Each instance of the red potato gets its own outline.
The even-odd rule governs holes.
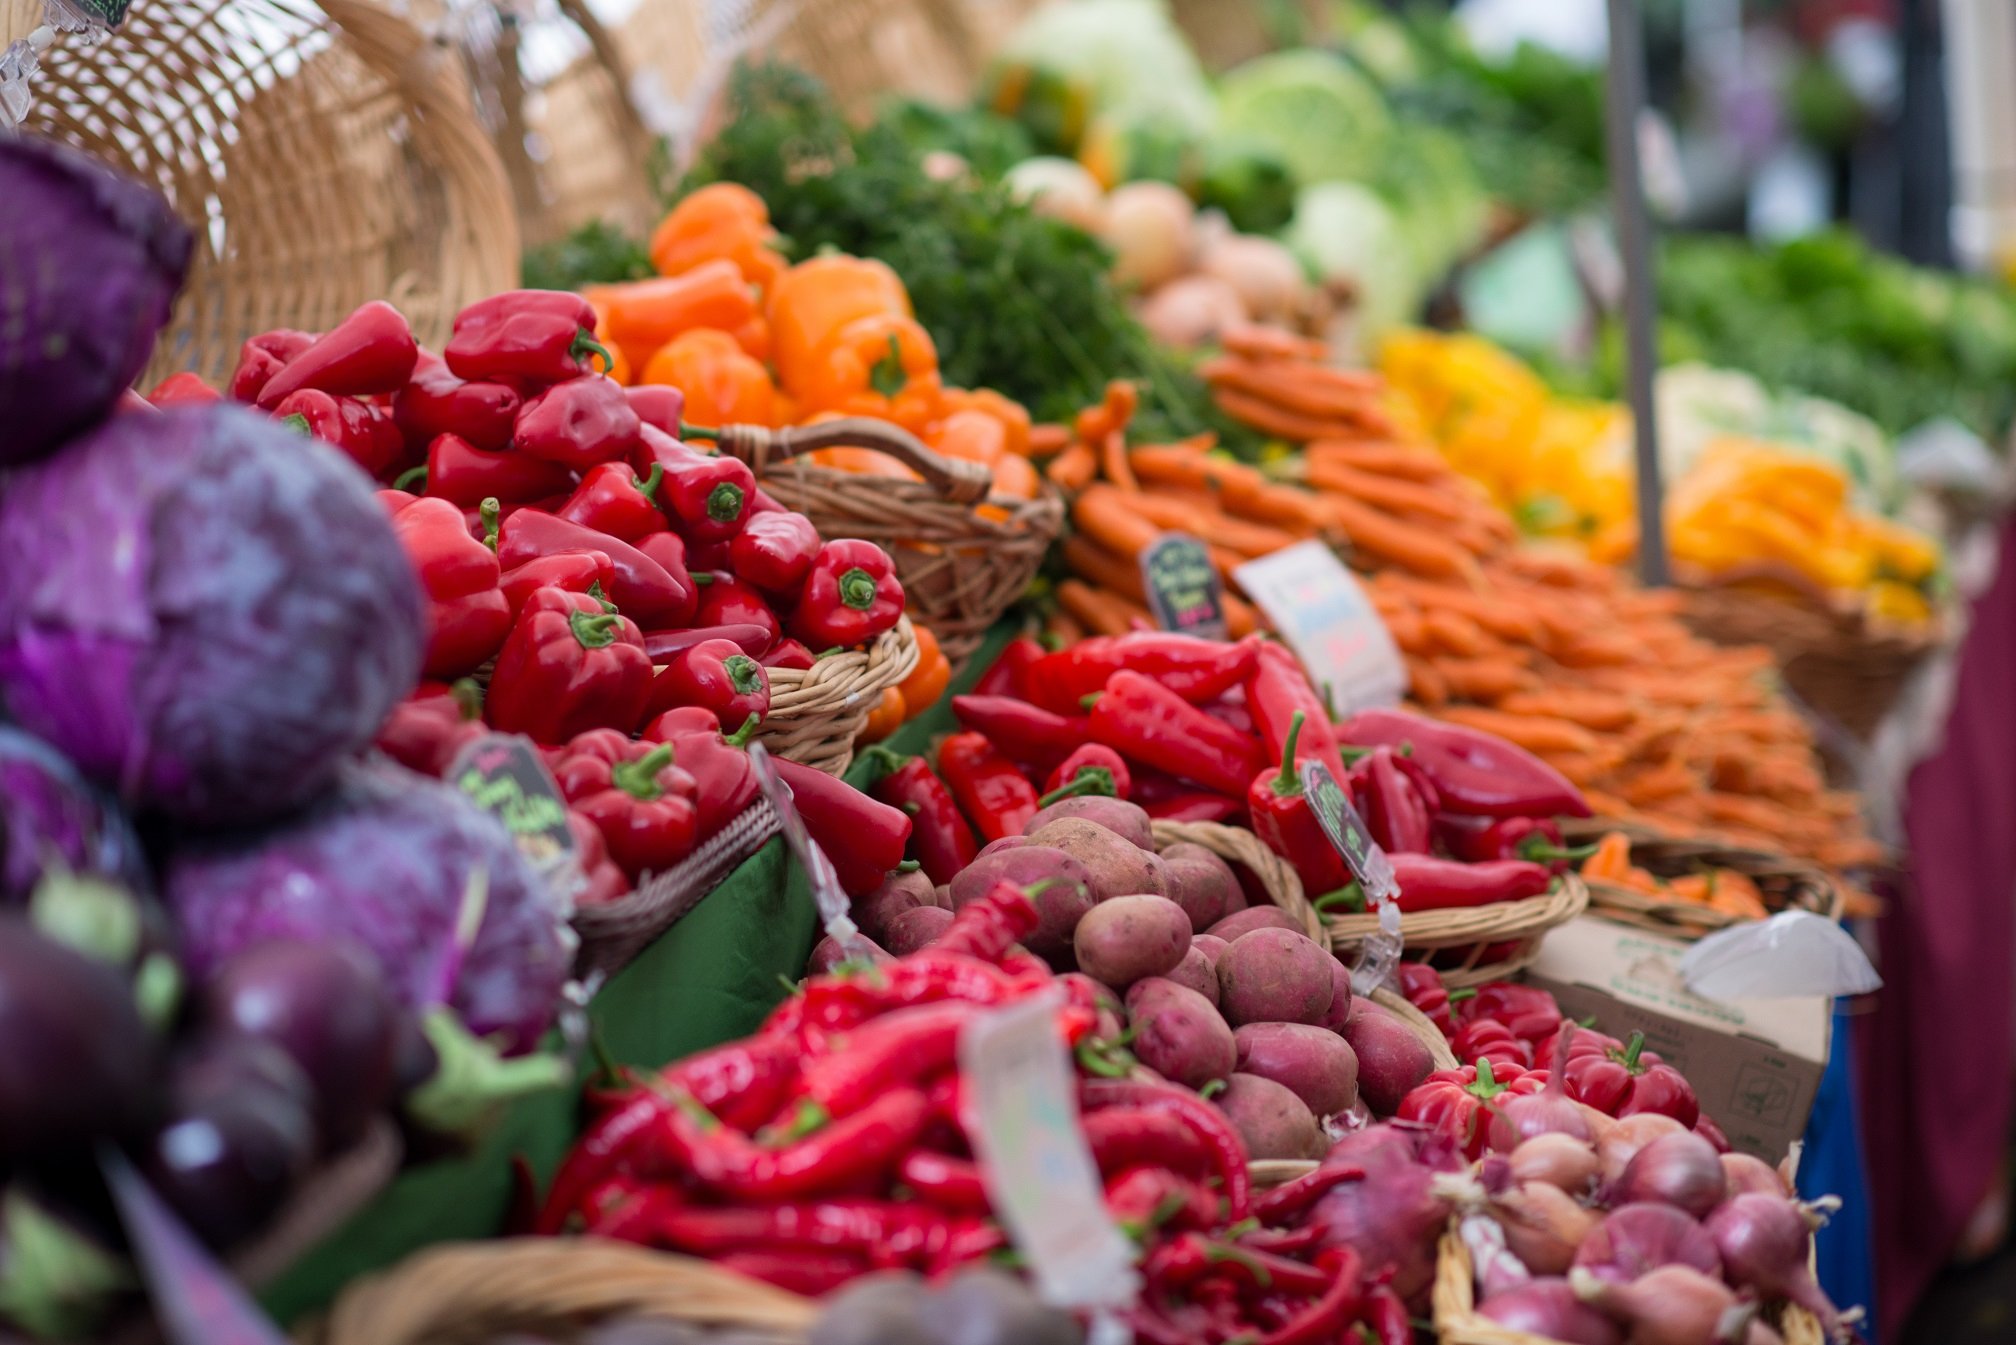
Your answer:
[[[815,946],[808,963],[808,975],[821,975],[829,973],[848,959],[839,942],[831,936],[826,936]],[[878,964],[893,962],[895,958],[869,938],[873,961]]]
[[[1276,928],[1302,933],[1302,925],[1281,908],[1272,905],[1248,907],[1228,916],[1205,930],[1206,934],[1219,938],[1229,943],[1254,930],[1266,928]]]
[[[953,909],[950,893],[950,884],[940,884],[933,889],[933,904],[941,908],[949,910]]]
[[[1272,1080],[1251,1074],[1234,1072],[1229,1078],[1227,1088],[1214,1099],[1240,1134],[1251,1160],[1309,1160],[1322,1158],[1329,1145],[1312,1111],[1292,1090]]]
[[[934,906],[914,908],[901,912],[891,920],[887,926],[885,944],[889,951],[900,957],[919,951],[941,937],[954,918],[953,913]]]
[[[1129,895],[1096,904],[1079,922],[1072,940],[1078,968],[1092,978],[1122,990],[1145,978],[1164,976],[1180,964],[1189,948],[1191,933],[1187,918],[1176,904],[1160,896]]]
[[[853,901],[851,914],[857,925],[872,939],[882,938],[890,921],[903,911],[922,906],[937,906],[935,889],[920,869],[907,873],[892,873],[872,892]]]
[[[1333,1031],[1319,1026],[1282,1022],[1244,1024],[1234,1034],[1238,1051],[1237,1070],[1272,1080],[1293,1091],[1319,1119],[1348,1110],[1358,1099],[1357,1058],[1351,1047]]]
[[[1368,999],[1357,999],[1341,1033],[1357,1055],[1359,1094],[1376,1116],[1393,1116],[1405,1096],[1434,1070],[1434,1060],[1426,1045],[1405,1024]]]
[[[1215,1007],[1219,999],[1219,987],[1213,959],[1198,947],[1194,938],[1191,945],[1185,952],[1182,961],[1167,974],[1167,979],[1195,991]]]
[[[1063,800],[1037,812],[1025,827],[1025,835],[1031,835],[1058,820],[1081,820],[1093,823],[1114,833],[1140,850],[1153,850],[1153,840],[1149,817],[1140,806],[1123,800],[1097,796],[1080,796]]]
[[[1129,1020],[1135,1031],[1132,1050],[1142,1064],[1171,1080],[1195,1089],[1215,1079],[1224,1079],[1233,1072],[1237,1052],[1233,1032],[1206,997],[1172,980],[1152,977],[1132,985],[1126,998]]]
[[[1234,1026],[1260,1022],[1319,1023],[1327,1013],[1334,995],[1329,964],[1334,958],[1305,935],[1291,930],[1265,927],[1235,938],[1217,960],[1221,1010]]]
[[[1236,896],[1243,901],[1236,874],[1224,859],[1200,844],[1179,841],[1160,853],[1167,875],[1167,895],[1185,909],[1196,929],[1207,929],[1230,913],[1228,904]]]
[[[1318,1026],[1340,1033],[1348,1019],[1354,1002],[1350,973],[1343,963],[1332,956],[1330,968],[1333,988],[1332,999],[1329,1008]]]
[[[1202,952],[1210,963],[1214,973],[1220,956],[1229,945],[1228,941],[1216,935],[1205,933],[1193,936],[1192,947]]]
[[[1095,822],[1077,818],[1063,818],[1027,834],[1033,845],[1055,848],[1076,859],[1086,871],[1093,900],[1099,902],[1130,895],[1166,896],[1166,877],[1161,859]]]
[[[1026,889],[1046,880],[1055,880],[1033,896],[1040,917],[1037,931],[1023,942],[1031,952],[1050,960],[1068,951],[1077,923],[1092,906],[1090,875],[1079,861],[1054,847],[1027,844],[980,857],[954,877],[949,889],[953,911],[987,895],[999,882],[1006,881]]]
[[[989,842],[978,851],[976,858],[986,857],[1004,851],[1026,847],[1034,843],[1026,835],[1003,837]]]

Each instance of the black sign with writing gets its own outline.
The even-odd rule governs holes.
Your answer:
[[[1344,787],[1321,761],[1304,761],[1301,765],[1301,778],[1309,805],[1321,828],[1369,896],[1380,886],[1374,856],[1383,864],[1383,852],[1372,837]]]
[[[476,804],[500,818],[524,854],[541,872],[548,872],[574,855],[576,849],[564,799],[531,741],[519,735],[489,734],[464,749],[449,773],[449,779]]]
[[[1165,534],[1143,552],[1140,560],[1146,601],[1156,621],[1164,630],[1224,640],[1228,634],[1222,581],[1204,545],[1195,538],[1179,533]]]

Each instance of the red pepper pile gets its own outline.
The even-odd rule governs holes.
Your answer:
[[[1063,1042],[1085,1042],[1098,1018],[1088,982],[1058,978],[1016,945],[1037,927],[1035,904],[1007,883],[964,908],[934,946],[898,961],[811,978],[749,1038],[679,1062],[637,1086],[597,1095],[600,1110],[557,1173],[535,1228],[546,1234],[579,1231],[700,1255],[803,1294],[819,1294],[875,1269],[906,1268],[937,1275],[1005,1248],[972,1143],[957,1044],[974,1015],[1062,984],[1068,998],[1056,1021]],[[1321,1227],[1293,1227],[1324,1192],[1365,1174],[1342,1167],[1255,1197],[1243,1148],[1229,1120],[1195,1092],[1163,1083],[1087,1077],[1080,1081],[1081,1120],[1115,1219],[1138,1243],[1146,1292],[1132,1322],[1141,1341],[1250,1341],[1271,1345],[1337,1340],[1354,1321],[1373,1323],[1381,1340],[1406,1341],[1405,1313],[1378,1276],[1364,1277],[1354,1253],[1322,1246]]]

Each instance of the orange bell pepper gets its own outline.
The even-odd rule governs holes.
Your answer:
[[[769,289],[765,313],[771,329],[772,357],[783,387],[794,390],[802,372],[811,366],[820,349],[847,324],[863,317],[879,314],[913,315],[906,289],[894,271],[881,262],[839,255],[812,258],[789,269]]]
[[[913,634],[918,646],[919,656],[915,668],[895,689],[901,694],[905,707],[905,720],[913,719],[935,704],[943,695],[949,685],[951,674],[950,664],[936,637],[928,628],[913,622]]]
[[[993,466],[1006,452],[1007,432],[1000,422],[987,413],[973,409],[954,410],[925,436],[926,444],[945,456]]]
[[[871,710],[856,740],[865,743],[876,743],[887,738],[903,725],[907,715],[906,701],[896,686],[884,689],[875,707]]]
[[[942,404],[948,417],[959,411],[970,410],[990,416],[1002,426],[1005,435],[1004,446],[1008,452],[1027,457],[1032,453],[1032,421],[1027,408],[998,392],[984,388],[971,390],[947,388],[943,391]]]
[[[935,347],[928,332],[913,319],[891,313],[862,317],[844,327],[825,344],[809,364],[798,366],[795,381],[789,367],[780,363],[780,371],[801,409],[882,418],[919,432],[939,414],[940,379]]]
[[[613,285],[589,287],[584,296],[607,316],[609,332],[636,370],[644,368],[658,349],[683,332],[705,327],[734,332],[758,317],[756,296],[732,261],[708,261],[681,275]]]
[[[680,334],[660,349],[645,367],[642,382],[676,387],[685,394],[684,418],[694,425],[716,427],[728,424],[775,425],[775,390],[763,366],[744,352],[731,334],[705,327]]]
[[[784,258],[769,245],[776,237],[764,201],[754,192],[739,184],[723,182],[702,187],[681,200],[655,228],[647,250],[660,276],[678,276],[715,259],[731,261],[749,283],[767,288],[786,269]]]
[[[1041,478],[1032,462],[1027,458],[1005,452],[992,466],[992,478],[991,493],[1022,499],[1034,499],[1041,489]]]
[[[610,363],[606,372],[608,377],[621,386],[630,386],[634,380],[635,371],[621,346],[611,334],[607,312],[596,306],[596,340],[605,347],[610,356]]]

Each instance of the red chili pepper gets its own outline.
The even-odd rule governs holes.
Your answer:
[[[744,624],[731,624],[670,631],[646,632],[645,647],[655,664],[663,664],[684,651],[710,640],[726,640],[736,645],[740,652],[754,658],[768,647],[768,633],[759,626]]]
[[[731,731],[752,716],[766,716],[770,707],[770,685],[765,670],[736,643],[726,639],[704,640],[672,656],[654,679],[644,714],[651,717],[681,705],[696,705],[714,712],[722,728]]]
[[[699,624],[711,625],[730,624],[760,626],[774,640],[781,637],[781,626],[775,612],[756,589],[725,572],[718,571],[704,575],[696,574],[694,578],[699,590],[698,605],[694,620]]]
[[[1238,825],[1245,822],[1247,811],[1237,800],[1206,792],[1187,792],[1147,801],[1137,800],[1151,819],[1184,822],[1211,822]]]
[[[816,665],[817,659],[811,650],[797,640],[787,638],[776,641],[758,660],[767,668],[773,670],[782,669],[808,671]]]
[[[1216,1170],[1215,1150],[1202,1139],[1198,1131],[1173,1114],[1129,1106],[1109,1106],[1083,1113],[1080,1124],[1095,1162],[1102,1174],[1109,1177],[1138,1166],[1158,1166],[1192,1177],[1210,1177]]]
[[[1144,763],[1225,794],[1244,792],[1262,765],[1257,741],[1222,724],[1143,673],[1125,670],[1114,673],[1091,708],[1089,727],[1092,739],[1115,749],[1130,761]]]
[[[951,704],[955,715],[965,729],[983,736],[1003,754],[1036,770],[1049,772],[1087,741],[1090,722],[1082,715],[1068,716],[1051,713],[1026,701],[1011,697],[974,694],[953,696]]]
[[[980,845],[947,786],[922,757],[899,755],[879,745],[865,755],[882,765],[884,772],[870,790],[875,798],[907,814],[913,823],[907,854],[915,859],[933,884],[947,884],[976,857]]]
[[[639,480],[626,462],[608,462],[588,470],[567,502],[556,512],[559,517],[625,541],[635,542],[653,533],[665,531],[668,524],[655,499],[662,480],[662,469],[654,467],[650,476]]]
[[[277,329],[251,337],[241,345],[239,357],[226,389],[230,399],[249,404],[255,403],[267,384],[278,371],[312,345],[316,339],[314,334],[288,329]]]
[[[955,1214],[987,1214],[992,1206],[978,1165],[972,1160],[949,1156],[926,1149],[916,1149],[905,1155],[896,1169],[896,1180],[911,1190],[921,1202],[936,1209]]]
[[[475,682],[464,680],[451,685],[424,681],[414,693],[395,706],[379,730],[374,745],[403,766],[436,778],[443,777],[465,746],[489,732],[481,717],[482,690]]]
[[[1101,744],[1087,743],[1077,748],[1051,772],[1045,784],[1039,807],[1045,807],[1069,797],[1093,795],[1126,799],[1130,796],[1132,781],[1127,765],[1117,752]]]
[[[956,1065],[960,1033],[982,1007],[954,1000],[893,1011],[848,1034],[835,1049],[808,1062],[801,1077],[799,1095],[821,1109],[826,1117],[836,1119],[848,1116],[891,1089],[919,1085]]]
[[[1489,1018],[1502,1024],[1518,1038],[1533,1046],[1536,1062],[1543,1065],[1551,1059],[1551,1050],[1564,1017],[1552,994],[1541,987],[1500,981],[1488,983],[1465,996],[1459,1018]],[[1458,1003],[1458,994],[1451,994],[1451,1005]]]
[[[865,644],[896,626],[904,611],[904,593],[889,555],[872,542],[844,539],[826,542],[819,550],[788,623],[791,634],[814,649],[854,648]]]
[[[887,1172],[920,1137],[930,1117],[926,1095],[918,1089],[897,1089],[883,1094],[853,1114],[835,1121],[812,1135],[780,1149],[763,1149],[745,1136],[728,1129],[688,1099],[676,1099],[659,1130],[660,1154],[671,1168],[717,1194],[734,1200],[765,1203],[812,1197],[853,1187],[858,1181]]]
[[[1691,1129],[1701,1116],[1697,1096],[1687,1080],[1655,1053],[1644,1051],[1644,1034],[1634,1031],[1628,1045],[1594,1031],[1579,1030],[1569,1048],[1565,1085],[1571,1097],[1608,1115],[1621,1118],[1648,1112],[1669,1116]]]
[[[781,757],[772,757],[780,779],[792,792],[793,802],[813,840],[827,853],[848,896],[860,896],[873,891],[902,860],[912,828],[911,818],[899,810],[876,801],[839,778]]]
[[[656,465],[665,467],[666,486],[661,496],[666,512],[680,533],[691,543],[728,541],[742,531],[750,515],[755,486],[753,474],[747,465],[731,456],[701,452],[648,425],[642,431],[632,462],[642,472]]]
[[[1459,1060],[1487,1059],[1496,1067],[1526,1070],[1532,1068],[1534,1061],[1532,1046],[1518,1038],[1503,1024],[1494,1019],[1480,1017],[1463,1024],[1450,1039],[1452,1050]]]
[[[745,747],[758,722],[752,718],[732,735],[723,735],[713,713],[699,707],[685,707],[666,712],[650,722],[642,734],[642,742],[668,742],[675,748],[675,759],[695,780],[700,835],[710,836],[746,809],[760,792]]]
[[[622,387],[604,375],[592,373],[555,385],[524,402],[514,423],[513,444],[516,452],[579,472],[626,458],[639,442],[641,423],[624,396]]]
[[[413,564],[427,598],[428,641],[423,672],[428,678],[451,679],[473,672],[498,652],[513,627],[513,612],[500,588],[499,565],[494,551],[469,536],[461,512],[446,500],[420,499],[400,511],[393,519],[393,528]]]
[[[1595,846],[1567,847],[1559,824],[1552,819],[1523,817],[1493,819],[1444,814],[1436,817],[1435,835],[1454,857],[1472,862],[1519,860],[1544,864],[1558,875],[1595,852]]]
[[[422,349],[410,381],[393,398],[393,417],[410,452],[421,453],[440,435],[452,433],[479,450],[498,451],[508,448],[522,399],[517,390],[505,383],[492,381],[466,382],[454,375],[440,357]]]
[[[787,1292],[810,1298],[820,1297],[869,1272],[874,1267],[863,1257],[834,1252],[769,1250],[729,1252],[711,1259],[723,1269],[771,1284]]]
[[[1318,1253],[1317,1269],[1328,1277],[1328,1287],[1320,1298],[1284,1325],[1260,1337],[1256,1345],[1331,1345],[1341,1339],[1351,1322],[1360,1315],[1363,1289],[1360,1256],[1349,1246],[1331,1246]]]
[[[946,1257],[981,1228],[978,1221],[887,1201],[827,1199],[808,1204],[780,1204],[762,1208],[699,1209],[680,1205],[669,1206],[655,1225],[656,1241],[674,1250],[717,1255],[722,1252],[817,1249],[860,1255],[876,1265],[926,1268]]]
[[[283,399],[273,412],[276,419],[294,425],[303,432],[338,449],[372,477],[381,476],[398,461],[404,451],[404,443],[386,413],[362,401],[311,389],[296,392]]]
[[[724,1124],[746,1130],[773,1116],[798,1076],[801,1062],[798,1051],[789,1043],[747,1037],[688,1057],[662,1069],[655,1084],[658,1089],[682,1090],[712,1112]]]
[[[1366,1179],[1364,1168],[1344,1165],[1327,1165],[1254,1196],[1253,1215],[1265,1228],[1283,1224],[1302,1215],[1323,1196],[1341,1184]]]
[[[995,885],[988,893],[959,910],[951,923],[933,945],[941,952],[965,955],[997,963],[1010,949],[1036,931],[1040,922],[1038,910],[1030,896],[1014,884],[1004,881]]]
[[[1554,877],[1544,866],[1518,861],[1499,861],[1482,864],[1466,864],[1424,854],[1396,853],[1389,855],[1400,890],[1397,901],[1402,914],[1480,906],[1537,896],[1547,891]]]
[[[147,396],[147,401],[157,408],[187,404],[205,404],[221,400],[223,396],[200,376],[190,371],[172,375],[160,382]]]
[[[553,291],[516,290],[498,294],[467,306],[455,317],[452,336],[443,353],[447,366],[460,378],[474,381],[506,379],[534,383],[560,383],[593,371],[592,357],[600,359],[604,372],[614,365],[608,351],[595,340],[596,314],[592,306],[578,294]]]
[[[512,514],[503,524],[498,551],[500,562],[510,569],[546,555],[601,552],[610,558],[614,578],[607,594],[627,619],[657,629],[688,625],[696,606],[691,582],[682,574],[674,574],[644,549],[530,507]],[[657,547],[660,534],[644,539],[646,545]]]
[[[1106,1079],[1080,1080],[1079,1092],[1081,1108],[1090,1115],[1109,1105],[1168,1112],[1190,1127],[1211,1154],[1222,1193],[1228,1204],[1228,1221],[1237,1223],[1250,1215],[1251,1189],[1243,1143],[1222,1112],[1189,1090],[1170,1085]],[[1151,1155],[1138,1161],[1156,1161]]]
[[[1380,746],[1367,751],[1349,770],[1348,785],[1372,837],[1386,852],[1428,853],[1433,843],[1432,807],[1400,767],[1401,758],[1390,747]]]
[[[484,498],[494,498],[503,503],[522,503],[545,498],[568,490],[573,478],[565,468],[513,452],[487,452],[455,434],[438,435],[427,447],[425,492],[469,509],[478,506]]]
[[[675,439],[679,436],[685,407],[685,395],[679,388],[662,384],[641,384],[625,388],[626,397],[644,425],[654,428],[666,435]]]
[[[1311,900],[1345,887],[1352,880],[1343,859],[1323,830],[1309,802],[1295,766],[1294,751],[1305,720],[1297,710],[1284,746],[1280,769],[1264,771],[1252,779],[1245,795],[1253,833],[1294,868]]]
[[[306,389],[351,396],[397,393],[410,380],[418,358],[418,347],[406,318],[387,302],[375,300],[363,304],[340,324],[289,359],[259,390],[256,405],[270,410],[292,393]]]
[[[1411,746],[1411,759],[1427,773],[1439,794],[1443,812],[1499,817],[1548,816],[1590,816],[1590,808],[1578,789],[1551,766],[1525,750],[1493,735],[1396,710],[1369,710],[1358,713],[1337,728],[1339,743],[1357,746]]]
[[[580,733],[569,742],[554,767],[555,778],[573,808],[597,826],[614,861],[634,883],[645,874],[668,870],[692,852],[697,841],[696,785],[691,775],[675,764],[675,751],[670,745],[634,742],[619,730],[605,729]]]
[[[637,625],[626,616],[605,611],[601,602],[591,596],[546,588],[528,598],[500,653],[489,686],[487,708],[491,724],[503,732],[522,732],[538,743],[560,744],[589,729],[608,726],[628,732],[641,720],[652,673]]]
[[[1413,1345],[1415,1338],[1412,1321],[1405,1303],[1389,1283],[1378,1283],[1368,1288],[1362,1313],[1364,1325],[1369,1327],[1375,1345]]]
[[[742,531],[729,542],[730,562],[736,577],[771,595],[789,600],[797,597],[823,542],[815,526],[801,513],[781,512],[750,516]]]
[[[1253,638],[1234,644],[1163,632],[1141,632],[1115,637],[1093,637],[1033,662],[1025,671],[1031,701],[1058,714],[1078,713],[1086,696],[1107,689],[1114,674],[1125,671],[1141,674],[1188,703],[1198,706],[1218,699],[1248,676],[1261,642]]]
[[[1422,1124],[1460,1144],[1466,1156],[1475,1161],[1487,1147],[1491,1119],[1499,1098],[1509,1095],[1531,1095],[1545,1087],[1546,1076],[1511,1065],[1495,1065],[1486,1057],[1473,1064],[1435,1072],[1405,1095],[1396,1114],[1398,1119]]]
[[[1282,757],[1297,710],[1305,714],[1303,730],[1298,743],[1296,760],[1322,760],[1336,779],[1343,781],[1345,768],[1326,705],[1310,683],[1297,658],[1283,646],[1270,642],[1262,643],[1244,683],[1245,700],[1254,728],[1272,760]]]
[[[1410,1004],[1432,1021],[1447,1039],[1454,1034],[1455,1028],[1452,1016],[1450,994],[1436,970],[1422,963],[1402,961],[1396,969],[1399,991]]]
[[[665,1103],[656,1095],[642,1093],[593,1122],[570,1149],[557,1172],[533,1229],[537,1234],[551,1236],[563,1232],[590,1192],[625,1167],[650,1135],[656,1132]]]
[[[1217,1222],[1218,1198],[1200,1184],[1157,1165],[1141,1165],[1124,1170],[1105,1184],[1104,1193],[1108,1212],[1127,1234],[1140,1241],[1164,1228],[1179,1230],[1206,1230]]]
[[[1332,1286],[1332,1274],[1319,1267],[1217,1241],[1197,1232],[1188,1232],[1159,1244],[1147,1257],[1141,1269],[1150,1291],[1179,1294],[1207,1278],[1222,1278],[1246,1290],[1265,1290],[1307,1297],[1323,1296]]]
[[[986,738],[977,733],[965,732],[948,736],[939,745],[938,772],[982,838],[988,842],[1019,834],[1038,810],[1037,791],[1016,765]]]
[[[503,573],[500,586],[514,619],[532,594],[541,588],[550,587],[605,599],[614,581],[613,570],[608,556],[600,551],[539,557]],[[648,637],[645,650],[651,652]]]

